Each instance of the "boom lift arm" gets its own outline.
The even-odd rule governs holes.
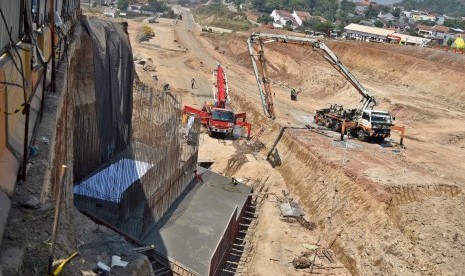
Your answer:
[[[374,97],[369,94],[367,89],[358,81],[335,54],[331,51],[329,47],[318,39],[303,37],[281,35],[262,33],[253,33],[247,41],[249,52],[251,59],[262,103],[262,105],[265,115],[271,118],[275,117],[274,105],[273,100],[273,95],[271,91],[270,81],[268,75],[266,61],[263,48],[264,44],[269,43],[276,42],[311,46],[315,49],[320,49],[324,51],[323,56],[343,77],[351,83],[354,87],[363,97],[361,102],[356,111],[361,111],[368,108],[372,108],[377,105]]]
[[[213,97],[215,101],[215,106],[219,108],[224,108],[226,107],[226,103],[230,101],[228,84],[226,75],[224,72],[223,68],[218,64],[218,65],[217,69],[213,70]]]
[[[273,95],[271,91],[270,81],[268,76],[266,60],[264,53],[264,44],[275,42],[307,46],[311,46],[315,49],[319,49],[323,51],[322,56],[357,90],[362,97],[362,99],[358,107],[354,110],[356,115],[360,117],[364,110],[373,109],[377,104],[374,98],[369,92],[355,77],[332,51],[328,46],[319,40],[314,38],[291,36],[262,33],[254,33],[247,39],[248,48],[252,63],[259,91],[263,109],[266,116],[274,119],[275,115],[273,99]],[[357,123],[344,120],[341,132],[341,141],[343,138],[346,128],[354,127]],[[401,132],[401,138],[400,143],[402,146],[405,129],[404,126],[391,125],[391,129],[396,130]]]

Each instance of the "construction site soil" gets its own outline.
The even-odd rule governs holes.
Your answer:
[[[305,210],[307,220],[316,223],[317,229],[311,231],[281,219],[277,206],[280,196],[270,196],[264,202],[259,215],[259,222],[254,234],[253,249],[243,270],[249,275],[300,275],[310,270],[295,270],[291,261],[304,250],[301,244],[316,244],[333,250],[337,267],[325,270],[329,265],[323,262],[318,264],[318,273],[365,275],[463,275],[465,258],[465,200],[463,190],[465,183],[465,131],[464,56],[426,48],[351,41],[324,41],[377,99],[380,108],[395,114],[397,124],[407,126],[405,148],[399,147],[397,134],[383,144],[363,143],[353,139],[341,142],[335,132],[308,128],[304,125],[311,123],[315,110],[333,103],[354,107],[360,99],[356,91],[313,48],[283,44],[266,44],[265,54],[269,62],[277,119],[271,120],[263,116],[246,43],[248,32],[228,35],[202,33],[186,9],[183,21],[160,20],[160,24],[152,25],[156,37],[148,42],[139,43],[136,38],[144,22],[129,20],[129,30],[135,57],[152,61],[157,72],[148,72],[138,65],[137,70],[142,80],[153,85],[170,84],[171,92],[182,95],[184,103],[200,107],[207,100],[211,100],[211,71],[219,61],[225,68],[231,90],[232,106],[238,111],[245,111],[253,125],[252,140],[224,140],[202,135],[199,157],[214,160],[211,170],[242,179],[247,183],[264,185],[270,194],[280,195],[283,189]],[[303,88],[297,103],[289,99],[290,87]],[[190,89],[190,80],[193,76],[197,81],[195,89]]]

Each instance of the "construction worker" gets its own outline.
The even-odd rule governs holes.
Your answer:
[[[294,88],[292,88],[291,91],[291,100],[296,101],[297,101],[297,95],[300,93],[302,89],[300,87],[298,91]]]
[[[297,101],[297,95],[298,93],[295,88],[292,88],[291,91],[291,100],[296,101]]]
[[[194,89],[194,86],[196,82],[194,77],[192,77],[191,82],[191,88]]]
[[[194,170],[194,176],[196,183],[203,183],[203,179],[201,174],[196,170]]]
[[[163,91],[166,92],[169,90],[169,84],[165,82],[163,85]]]

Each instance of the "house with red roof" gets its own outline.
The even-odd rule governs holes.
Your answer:
[[[432,27],[431,26],[419,24],[419,25],[416,26],[415,29],[418,33],[418,34],[423,35],[427,37],[433,36],[433,35]]]
[[[438,38],[440,38],[444,39],[447,35],[449,32],[449,27],[440,25],[436,25],[431,28],[432,32],[432,35]]]

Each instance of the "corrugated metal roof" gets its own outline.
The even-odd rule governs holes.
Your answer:
[[[366,33],[381,36],[387,36],[394,33],[394,31],[381,28],[365,26],[352,23],[344,28],[345,30],[349,31],[353,31]]]

